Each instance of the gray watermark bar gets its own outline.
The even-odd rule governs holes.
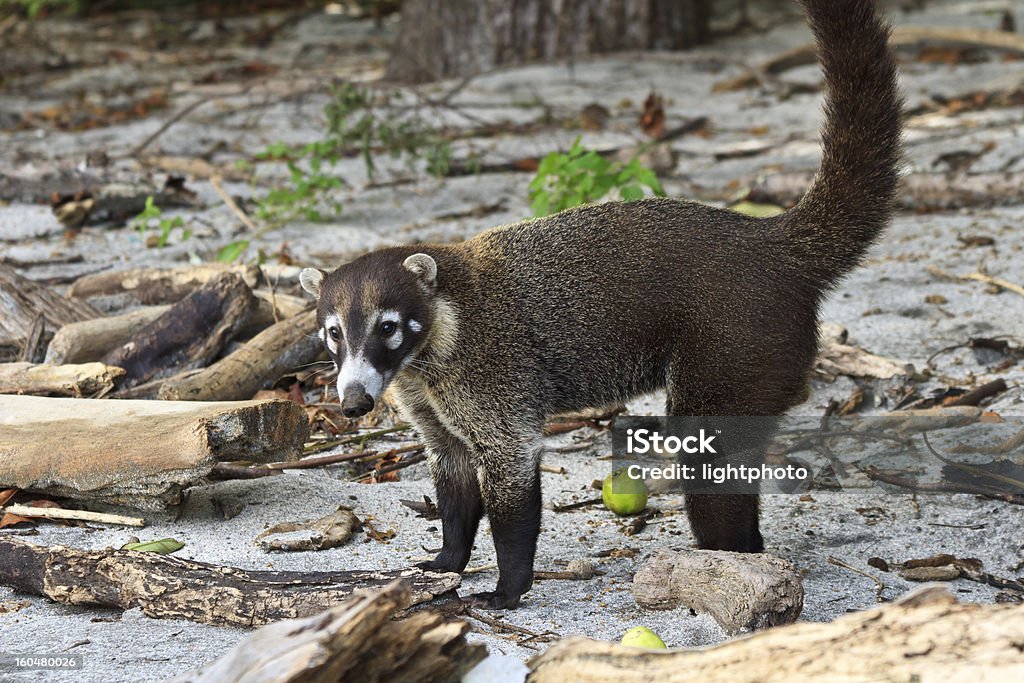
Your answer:
[[[617,416],[612,428],[613,472],[621,473],[611,485],[625,477],[657,485],[658,490],[698,494],[801,494],[811,491],[915,493],[963,493],[1024,499],[1024,417],[987,414],[969,411],[892,413],[882,416],[785,416],[781,417]]]

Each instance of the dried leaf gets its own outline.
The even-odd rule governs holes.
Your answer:
[[[665,121],[665,114],[663,104],[662,97],[653,91],[645,98],[643,112],[640,118],[640,126],[644,133],[653,138],[660,138],[664,131]]]

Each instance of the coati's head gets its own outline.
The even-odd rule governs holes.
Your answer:
[[[339,371],[337,387],[345,417],[359,417],[371,411],[390,381],[413,360],[429,335],[433,319],[437,272],[437,265],[431,256],[420,252],[403,258],[409,251],[383,250],[363,256],[329,273],[313,268],[304,269],[299,277],[303,288],[318,299],[319,334]]]

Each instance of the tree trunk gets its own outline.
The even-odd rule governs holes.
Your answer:
[[[390,55],[388,77],[395,80],[419,82],[476,74],[498,66],[519,64],[532,61],[571,58],[620,50],[639,49],[684,49],[707,41],[710,0],[557,0],[553,2],[536,0],[406,0],[402,8],[399,35]]]

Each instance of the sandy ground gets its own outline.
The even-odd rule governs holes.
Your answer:
[[[721,197],[770,171],[815,168],[820,95],[753,89],[708,96],[712,84],[808,38],[805,27],[791,17],[764,34],[735,37],[690,54],[635,54],[576,63],[503,70],[474,79],[454,100],[465,112],[489,121],[532,122],[547,109],[566,113],[602,101],[614,114],[607,130],[584,134],[584,142],[596,147],[636,143],[636,109],[651,88],[666,94],[669,124],[705,115],[715,127],[713,137],[686,137],[672,143],[677,162],[664,183],[671,194],[706,199]],[[293,472],[264,480],[223,482],[193,489],[178,518],[151,516],[144,531],[41,525],[27,540],[92,548],[122,545],[133,533],[148,538],[175,537],[187,543],[179,556],[239,567],[316,570],[405,566],[441,544],[439,523],[420,518],[396,501],[433,493],[423,465],[403,471],[401,482],[375,485],[353,484],[345,467]],[[933,352],[978,336],[1024,338],[1024,297],[977,283],[940,280],[926,270],[930,264],[959,275],[979,270],[1020,283],[1024,275],[1024,200],[1012,207],[901,215],[861,269],[848,278],[824,307],[823,318],[846,326],[852,344],[923,367]],[[831,555],[879,577],[887,600],[912,587],[895,575],[866,568],[867,557],[901,560],[943,552],[980,558],[994,575],[1015,576],[1021,572],[1024,515],[1019,507],[966,495],[815,494],[807,501],[789,495],[764,498],[762,526],[768,549],[806,571],[804,621],[823,621],[876,604],[875,582],[827,562]],[[599,507],[554,514],[550,505],[594,495],[589,483],[609,473],[608,444],[603,435],[583,431],[550,439],[545,463],[566,468],[566,474],[543,474],[545,513],[536,567],[553,570],[576,558],[592,557],[603,574],[589,582],[538,581],[520,608],[497,616],[541,634],[616,639],[637,623],[653,628],[673,648],[720,643],[726,636],[710,618],[683,609],[660,612],[639,610],[630,594],[631,576],[646,553],[657,547],[688,547],[692,540],[677,495],[652,499],[664,513],[635,538],[623,535],[623,522]],[[255,240],[271,254],[285,241],[292,256],[302,263],[329,266],[381,244],[465,238],[483,228],[528,216],[527,174],[497,174],[369,188],[359,160],[338,167],[353,189],[337,193],[345,211],[329,224],[294,223]],[[85,668],[70,674],[0,674],[0,680],[141,681],[169,679],[216,657],[247,633],[118,611],[65,607],[0,587],[0,653],[79,653]],[[160,250],[144,250],[135,231],[88,227],[72,242],[65,241],[48,208],[16,201],[0,208],[0,256],[26,260],[81,253],[84,263],[29,269],[32,278],[96,270],[99,266],[168,263],[207,257],[245,231],[204,180],[192,180],[205,208],[183,213],[197,228],[192,240]],[[224,140],[212,161],[227,164],[275,140],[308,141],[317,135],[324,94],[315,91],[295,101],[224,94],[218,107],[181,120],[158,140],[161,153],[188,157]],[[950,152],[977,152],[972,172],[1006,172],[1024,179],[1024,106],[1006,106],[952,114],[917,116],[908,127],[907,169],[937,170]],[[80,133],[33,131],[0,132],[0,172],[17,174],[83,157],[90,150],[122,152],[156,130],[166,114]],[[318,552],[268,555],[252,542],[259,531],[276,522],[320,517],[342,503],[353,504],[357,514],[397,533],[387,544],[359,535],[344,547]],[[261,54],[267,61],[312,60],[333,35],[363,46],[328,63],[334,75],[373,77],[387,36],[365,23],[316,19],[288,29],[308,43],[300,54],[283,39]],[[983,61],[951,65],[906,61],[901,81],[911,110],[939,96],[954,97],[1020,79],[1020,62]],[[936,377],[920,385],[921,394],[950,385],[970,387],[1001,376],[1011,387],[988,407],[1006,416],[1024,414],[1021,365],[992,373],[992,360],[961,349],[938,357]],[[113,64],[52,77],[33,94],[0,92],[0,114],[40,106],[92,81],[138,81],[144,76]],[[527,136],[505,136],[469,142],[490,161],[568,146],[579,131],[553,128]],[[921,12],[896,16],[899,24],[995,26],[994,3],[932,2]],[[486,643],[491,653],[526,659],[546,647],[478,625],[471,638]],[[856,386],[848,377],[830,383],[816,381],[811,398],[794,412],[819,416],[831,398],[844,400]],[[950,586],[962,601],[992,602],[995,589],[960,580]],[[885,411],[887,382],[860,381],[871,397],[866,413]],[[484,523],[470,567],[494,564],[493,547]],[[489,569],[464,577],[463,591],[489,590],[497,572]],[[753,139],[766,144],[761,154],[733,158],[727,152]],[[791,83],[815,83],[818,72],[810,66],[785,73]],[[259,183],[271,184],[286,173],[281,165],[263,165]],[[631,403],[635,412],[660,413],[660,396]],[[498,203],[501,208],[476,217],[436,218]],[[965,247],[958,236],[991,236],[992,246]],[[602,550],[636,548],[635,558],[599,558]],[[246,197],[260,188],[227,181],[228,191]],[[181,107],[197,95],[178,87],[173,103]],[[593,442],[571,454],[555,451],[584,438]],[[946,303],[926,303],[929,295],[942,295]]]

